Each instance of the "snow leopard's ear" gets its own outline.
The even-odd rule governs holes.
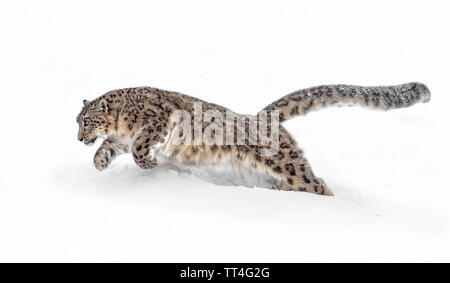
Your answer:
[[[87,100],[83,100],[83,104],[85,107],[89,105],[90,103],[91,102]]]
[[[108,113],[108,104],[106,100],[105,99],[101,99],[98,103],[98,110],[104,113]]]

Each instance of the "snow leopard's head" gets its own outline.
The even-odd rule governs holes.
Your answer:
[[[76,121],[79,126],[78,136],[78,140],[82,142],[87,145],[94,143],[98,137],[107,136],[113,127],[113,121],[109,115],[109,110],[108,103],[105,99],[101,98],[91,102],[87,100],[83,100],[83,106],[81,111],[78,115]]]

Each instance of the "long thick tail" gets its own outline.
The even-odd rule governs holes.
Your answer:
[[[386,110],[407,107],[419,102],[428,102],[430,99],[430,92],[426,85],[415,82],[394,86],[388,86],[368,87],[348,85],[325,85],[297,91],[289,94],[283,97],[264,108],[263,111],[279,110],[280,114],[280,121],[284,121],[299,115],[304,115],[309,112],[317,109],[323,107],[335,105],[359,105],[372,108]]]

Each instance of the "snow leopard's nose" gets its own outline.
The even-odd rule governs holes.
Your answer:
[[[82,142],[83,141],[83,137],[79,137],[78,140]]]

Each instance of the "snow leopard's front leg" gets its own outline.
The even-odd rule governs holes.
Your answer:
[[[102,171],[107,168],[112,161],[119,155],[128,152],[127,146],[121,144],[115,143],[109,140],[105,140],[97,151],[94,157],[94,162],[95,168],[99,170],[100,171]]]
[[[155,147],[163,143],[164,143],[165,139],[168,134],[167,125],[165,121],[160,124],[157,124],[149,129],[145,129],[139,137],[137,138],[132,147],[132,151],[133,157],[135,161],[138,166],[144,169],[149,169],[153,168],[157,166],[157,159],[154,152]]]

